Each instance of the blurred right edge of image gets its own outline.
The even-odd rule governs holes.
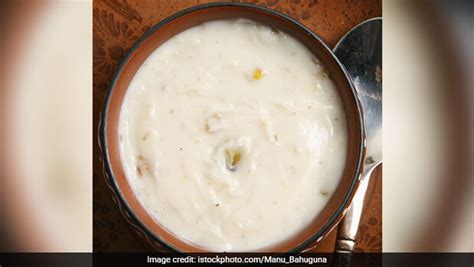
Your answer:
[[[474,249],[474,189],[472,164],[473,160],[473,71],[474,52],[473,39],[473,1],[388,1],[383,1],[384,30],[383,43],[384,84],[383,123],[384,134],[383,153],[384,162],[383,173],[383,252],[469,252],[468,258],[472,267],[472,253]],[[452,262],[446,266],[462,266]]]

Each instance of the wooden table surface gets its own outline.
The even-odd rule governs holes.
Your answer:
[[[93,91],[94,125],[98,125],[98,119],[104,96],[118,62],[137,39],[149,28],[163,19],[185,8],[200,4],[215,1],[181,0],[94,0],[93,5]],[[277,10],[298,20],[317,34],[331,47],[349,30],[364,20],[382,15],[381,0],[288,0],[284,1],[272,0],[241,1],[250,2]],[[93,213],[93,247],[95,252],[149,252],[154,250],[134,233],[124,219],[118,209],[112,201],[112,195],[105,183],[102,166],[99,160],[99,151],[97,143],[97,127],[94,127],[94,166]],[[366,204],[357,239],[357,251],[372,252],[380,252],[382,247],[382,203],[381,187],[382,183],[381,170],[378,169],[369,186]],[[315,251],[320,252],[330,252],[334,250],[337,228],[328,237],[319,244]]]

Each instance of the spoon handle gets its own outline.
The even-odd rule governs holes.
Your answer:
[[[372,173],[381,162],[379,162],[365,167],[365,170],[361,176],[359,186],[354,195],[353,200],[340,224],[336,241],[336,246],[333,261],[333,266],[336,267],[350,266],[351,258],[355,248],[355,242],[363,210],[365,197]]]

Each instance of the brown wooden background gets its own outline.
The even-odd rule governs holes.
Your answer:
[[[93,90],[94,128],[94,170],[93,209],[93,249],[97,252],[143,252],[152,251],[151,247],[134,233],[112,201],[111,194],[105,183],[101,164],[99,160],[99,152],[97,140],[97,126],[104,96],[118,62],[135,41],[149,28],[163,19],[185,8],[212,1],[186,0],[94,0],[93,5]],[[317,34],[331,47],[348,31],[364,20],[382,15],[381,0],[287,0],[283,1],[275,0],[251,0],[241,2],[250,2],[277,10],[298,20]],[[357,239],[357,251],[380,252],[382,248],[382,180],[380,168],[375,174],[369,186],[366,204]],[[337,228],[317,247],[316,251],[333,251]]]

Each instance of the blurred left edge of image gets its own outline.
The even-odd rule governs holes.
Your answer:
[[[92,40],[92,0],[58,1],[19,1],[7,0],[0,3],[0,59],[2,63],[0,94],[0,115],[2,127],[0,143],[0,252],[0,266],[7,266],[12,254],[22,252],[92,252]],[[86,262],[75,261],[85,267]],[[41,262],[35,261],[35,266],[40,266]],[[51,266],[62,265],[55,262]]]

